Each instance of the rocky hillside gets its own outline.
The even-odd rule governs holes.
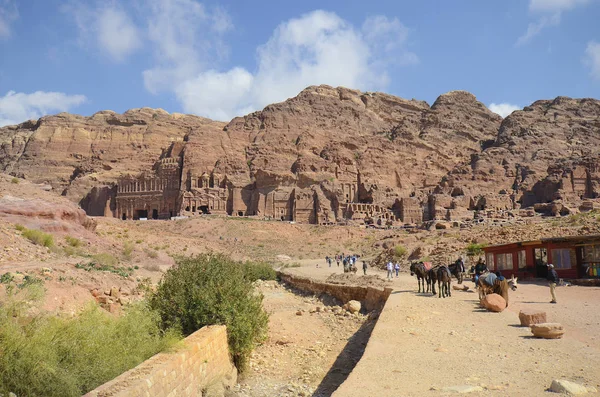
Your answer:
[[[457,209],[509,209],[562,200],[577,205],[598,195],[600,100],[559,98],[552,101],[538,101],[504,119],[490,111],[471,94],[463,91],[454,91],[441,95],[430,107],[425,101],[407,100],[382,93],[367,93],[340,87],[312,86],[285,102],[270,105],[258,112],[234,119],[227,125],[191,115],[170,114],[160,109],[134,109],[120,115],[110,111],[99,112],[89,118],[64,113],[0,129],[0,167],[5,172],[37,182],[47,182],[74,201],[80,201],[92,186],[113,183],[121,174],[147,172],[171,141],[185,141],[184,168],[224,174],[233,186],[275,189],[295,186],[302,189],[318,189],[319,194],[334,190],[333,184],[360,174],[359,201],[392,205],[398,197],[415,196],[432,214]]]

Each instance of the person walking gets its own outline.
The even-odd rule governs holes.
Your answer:
[[[391,261],[390,260],[387,264],[387,279],[390,280],[393,278],[393,265]]]
[[[396,274],[396,278],[398,278],[399,274],[400,266],[398,262],[396,262],[394,269]]]
[[[338,267],[340,266],[340,255],[336,255],[337,268]]]
[[[364,274],[365,276],[367,273],[367,268],[368,266],[366,261],[364,259],[363,261],[363,266],[362,266]]]
[[[554,268],[553,264],[549,264],[547,266],[548,270],[547,279],[548,279],[552,300],[549,302],[555,304],[557,303],[555,292],[555,290],[556,286],[559,281],[559,278]]]

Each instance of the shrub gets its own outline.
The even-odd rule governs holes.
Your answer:
[[[111,254],[109,253],[100,253],[92,256],[93,262],[94,262],[101,267],[113,267],[117,265],[118,263],[118,259]]]
[[[122,252],[123,256],[126,260],[130,260],[131,259],[134,248],[134,246],[131,242],[127,241],[123,243],[123,248]]]
[[[148,249],[144,249],[144,251],[147,255],[149,257],[153,259],[156,259],[158,257],[158,253],[155,251]]]
[[[244,272],[244,277],[251,282],[259,280],[274,280],[277,278],[277,274],[273,267],[267,263],[259,262],[246,262],[243,264]]]
[[[406,248],[402,246],[398,245],[394,247],[394,257],[397,258],[403,258],[406,256],[407,252]]]
[[[485,248],[487,244],[483,244],[471,243],[466,247],[467,256],[472,257],[482,255],[484,252],[483,248]]]
[[[119,317],[111,316],[94,305],[90,305],[79,316],[72,318],[52,316],[42,312],[31,317],[25,317],[18,304],[0,306],[0,352],[0,394],[6,396],[11,392],[21,396],[79,396],[110,380],[159,352],[174,345],[179,337],[172,331],[164,332],[159,329],[159,317],[143,305],[132,305]]]
[[[15,224],[15,229],[19,231],[24,231],[26,229],[23,225],[19,224]]]
[[[255,294],[246,264],[240,264],[221,254],[204,254],[193,257],[177,259],[177,265],[167,271],[156,290],[150,297],[150,304],[161,316],[163,329],[178,327],[186,336],[206,325],[223,324],[227,326],[229,347],[236,365],[240,370],[244,370],[253,349],[266,338],[268,327],[268,316],[262,306],[263,295]]]
[[[67,236],[66,235],[65,240],[69,246],[76,248],[81,246],[82,245],[82,241],[77,238],[69,236]]]
[[[19,178],[14,177],[11,179],[11,183],[15,184],[19,184],[20,182]]]
[[[50,248],[50,247],[54,246],[54,240],[52,235],[35,229],[29,229],[25,228],[22,231],[22,236],[28,239],[35,244]]]

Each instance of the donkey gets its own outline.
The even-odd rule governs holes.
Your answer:
[[[419,286],[418,292],[421,293],[421,284],[423,287],[422,293],[429,292],[430,288],[430,281],[428,277],[428,273],[425,265],[421,262],[412,262],[410,268],[410,273],[412,277],[416,274],[418,281],[418,288]],[[425,288],[425,284],[427,284],[427,289]]]
[[[438,269],[441,267],[439,265],[432,267],[428,272],[428,278],[431,285],[432,295],[436,295],[435,285],[438,280]]]
[[[439,291],[439,298],[445,298],[446,296],[451,297],[451,287],[450,289],[452,275],[450,269],[446,266],[440,266],[437,270],[437,276]]]
[[[514,292],[518,287],[518,277],[511,276],[511,279],[505,279],[501,281],[497,278],[495,274],[491,273],[483,273],[479,278],[477,286],[479,290],[479,298],[481,299],[487,295],[487,294],[494,293],[501,295],[506,301],[508,307],[508,291],[509,287]]]
[[[451,273],[451,274],[455,276],[458,282],[458,284],[462,284],[463,280],[463,269],[460,268],[457,263],[453,263],[447,266]]]

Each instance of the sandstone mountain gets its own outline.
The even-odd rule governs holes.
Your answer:
[[[0,129],[0,165],[4,171],[37,182],[48,183],[90,212],[100,212],[82,200],[93,186],[112,186],[125,174],[150,174],[156,170],[155,160],[172,158],[178,162],[179,212],[194,213],[197,204],[221,200],[226,213],[270,216],[319,223],[344,219],[367,219],[387,214],[406,223],[416,223],[424,220],[472,218],[475,210],[503,211],[543,204],[555,211],[569,211],[598,195],[598,145],[600,125],[600,100],[559,98],[552,101],[538,101],[504,119],[490,111],[471,94],[463,91],[454,91],[441,95],[431,107],[425,101],[407,100],[382,93],[367,93],[339,87],[313,86],[302,91],[298,96],[224,124],[195,116],[168,113],[159,109],[134,109],[120,115],[110,111],[99,112],[90,117],[61,114]],[[131,207],[143,205],[149,211],[154,199],[141,200],[137,196],[129,200]],[[113,206],[113,213],[117,216],[132,214]],[[137,186],[145,186],[149,180],[143,179]],[[114,189],[106,195],[118,195]]]

